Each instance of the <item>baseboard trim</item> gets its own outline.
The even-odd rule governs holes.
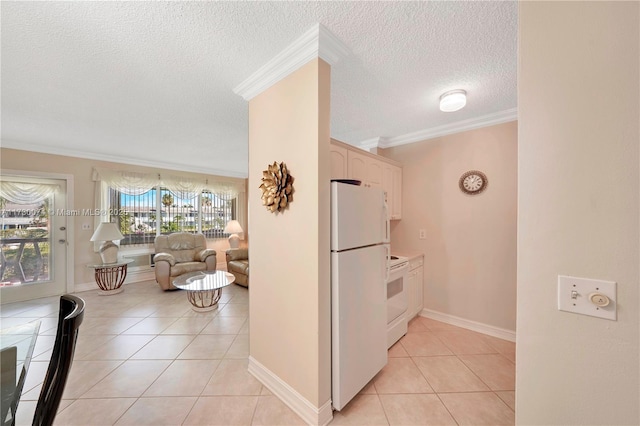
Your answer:
[[[327,425],[333,418],[333,413],[331,399],[318,408],[316,407],[289,385],[251,356],[249,356],[249,360],[248,371],[268,388],[273,394],[279,398],[306,422],[310,425]]]
[[[516,341],[516,332],[511,330],[501,328],[470,320],[424,308],[420,313],[420,316],[443,322],[449,324],[481,333],[502,339],[514,342]]]

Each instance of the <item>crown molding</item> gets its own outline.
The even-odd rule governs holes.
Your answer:
[[[94,160],[156,168],[214,175],[225,177],[248,178],[247,173],[243,173],[218,169],[200,167],[189,164],[181,164],[173,162],[166,162],[150,161],[146,159],[126,158],[120,156],[88,152],[84,151],[49,146],[2,139],[0,146],[3,148],[7,148],[25,151],[29,151],[57,155]]]
[[[448,124],[434,127],[390,138],[383,137],[364,140],[358,144],[358,146],[370,148],[378,147],[383,149],[422,141],[448,135],[504,123],[517,120],[517,108],[510,109]],[[374,140],[378,140],[377,145],[372,145]]]
[[[358,147],[364,149],[369,150],[374,148],[378,148],[384,146],[387,142],[387,138],[381,137],[376,137],[374,138],[368,139],[363,141],[358,144]]]
[[[313,59],[319,57],[331,65],[333,65],[349,54],[349,49],[340,40],[321,24],[317,23],[291,44],[233,89],[233,92],[239,95],[248,101]]]

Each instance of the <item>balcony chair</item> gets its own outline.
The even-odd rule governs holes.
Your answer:
[[[79,328],[83,320],[85,305],[84,299],[67,294],[60,297],[60,308],[56,336],[52,354],[36,407],[32,426],[48,426],[52,425],[61,401],[74,356]]]
[[[156,237],[154,242],[155,250],[154,260],[156,281],[163,290],[176,290],[172,283],[175,278],[187,272],[202,271],[216,271],[216,251],[211,249],[206,249],[206,240],[203,234],[179,233],[174,233],[169,235],[161,235]]]
[[[235,283],[244,287],[248,288],[249,284],[249,269],[248,248],[236,248],[234,249],[230,249],[226,251],[226,255],[227,271],[231,273],[235,276]]]

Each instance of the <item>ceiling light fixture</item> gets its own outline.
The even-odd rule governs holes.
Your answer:
[[[457,111],[463,108],[466,104],[466,91],[459,89],[446,92],[440,96],[440,110],[444,112],[452,112]]]

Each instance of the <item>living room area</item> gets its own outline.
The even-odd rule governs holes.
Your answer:
[[[155,252],[154,243],[156,236],[179,232],[202,233],[206,238],[206,248],[216,251],[216,270],[227,270],[226,252],[230,247],[229,234],[224,232],[230,220],[240,225],[238,247],[247,248],[249,237],[247,222],[246,178],[221,176],[75,157],[2,148],[3,179],[17,182],[52,181],[55,192],[46,199],[34,203],[5,205],[3,209],[19,209],[26,214],[12,220],[27,221],[22,225],[6,225],[13,219],[5,216],[5,239],[12,234],[19,238],[26,238],[35,233],[51,232],[44,238],[53,241],[64,240],[66,244],[50,244],[50,254],[42,243],[39,251],[50,257],[32,266],[33,271],[23,266],[30,282],[35,275],[45,282],[55,275],[56,281],[64,281],[62,291],[70,293],[97,288],[93,269],[87,266],[102,263],[99,251],[101,241],[91,239],[101,222],[114,222],[123,237],[119,242],[118,259],[134,259],[129,265],[125,283],[154,279],[153,259]],[[3,285],[7,287],[23,278],[7,269],[3,278]],[[62,293],[59,288],[47,290],[51,285],[38,285],[38,297]],[[9,302],[14,295],[5,291],[2,298]],[[33,251],[36,246],[28,245],[23,250]],[[63,200],[63,205],[53,205],[54,201]],[[15,296],[15,301],[19,301],[22,296]],[[37,219],[39,226],[32,226]]]

